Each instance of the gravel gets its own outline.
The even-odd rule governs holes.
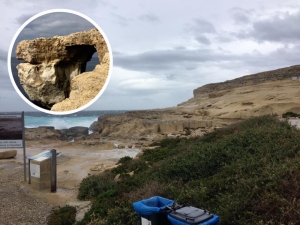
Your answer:
[[[1,160],[0,163],[0,225],[25,225],[46,224],[47,218],[53,206],[39,198],[34,196],[31,191],[28,182],[24,182],[23,172],[23,165],[18,164],[11,160]]]

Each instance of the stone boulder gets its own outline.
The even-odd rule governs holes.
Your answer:
[[[18,43],[16,50],[17,59],[22,59],[26,61],[17,65],[19,79],[22,86],[29,97],[35,104],[43,108],[58,111],[67,111],[79,108],[87,103],[95,97],[102,88],[108,75],[110,59],[107,45],[103,37],[97,29],[92,29],[88,31],[79,32],[64,36],[57,36],[50,38],[37,38],[33,40],[24,40]],[[99,65],[91,72],[85,72],[87,63],[96,51],[99,59]],[[64,103],[60,102],[67,101]]]
[[[17,154],[17,150],[7,150],[5,151],[0,151],[0,159],[5,159],[14,158]]]
[[[57,130],[53,127],[49,126],[41,126],[37,128],[25,128],[25,139],[28,140],[42,140],[46,139],[55,140],[61,140],[62,136],[61,131],[59,130]]]
[[[98,123],[99,122],[95,121],[90,125],[89,130],[93,132],[98,131]]]
[[[87,127],[77,126],[76,127],[72,127],[68,129],[64,129],[60,130],[62,134],[63,136],[64,134],[64,138],[71,139],[73,139],[79,137],[88,135],[89,131],[88,133],[88,129]]]

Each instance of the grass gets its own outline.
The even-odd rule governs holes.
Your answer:
[[[216,131],[200,138],[182,139],[166,139],[157,144],[161,146],[153,150],[145,151],[143,156],[138,159],[125,158],[121,159],[119,167],[100,176],[95,176],[84,179],[81,184],[78,196],[79,199],[92,199],[92,207],[78,224],[92,224],[129,225],[137,224],[138,220],[136,214],[132,208],[132,203],[152,196],[157,195],[174,200],[186,205],[190,205],[200,208],[204,208],[220,216],[220,225],[257,224],[300,224],[300,168],[299,164],[300,154],[300,131],[286,123],[272,116],[261,116],[244,121]],[[118,182],[114,181],[115,174],[123,174]],[[127,175],[134,170],[134,176]]]

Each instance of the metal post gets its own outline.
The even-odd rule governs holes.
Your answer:
[[[24,118],[24,111],[22,111],[22,137],[23,153],[24,169],[24,181],[26,181],[26,156],[25,141],[25,128],[24,123],[25,125]]]
[[[57,169],[56,162],[56,149],[52,149],[51,152],[51,192],[56,192],[57,188],[57,172],[56,167]]]
[[[29,182],[27,183],[31,184],[31,177],[30,164],[30,160],[28,157],[28,168]]]

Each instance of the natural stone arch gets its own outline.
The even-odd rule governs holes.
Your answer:
[[[20,63],[17,67],[21,84],[31,100],[37,105],[44,108],[59,111],[66,111],[75,109],[87,103],[97,95],[103,86],[108,75],[109,63],[109,55],[107,45],[103,37],[97,29],[80,32],[64,36],[55,36],[52,38],[37,38],[33,40],[26,40],[22,41],[17,45],[16,52],[17,58],[25,60],[25,63]],[[87,63],[96,51],[98,55],[99,63],[92,72],[85,72]],[[80,74],[86,74],[85,79],[80,79],[80,84],[72,85],[73,80]],[[88,78],[93,80],[94,88],[88,89],[84,83],[89,82]],[[83,93],[82,96],[76,93],[76,89],[85,91],[90,93]],[[68,103],[67,105],[63,103],[66,99]],[[52,107],[59,103],[58,106]],[[72,99],[72,104],[69,103]],[[73,95],[70,93],[73,91]]]

